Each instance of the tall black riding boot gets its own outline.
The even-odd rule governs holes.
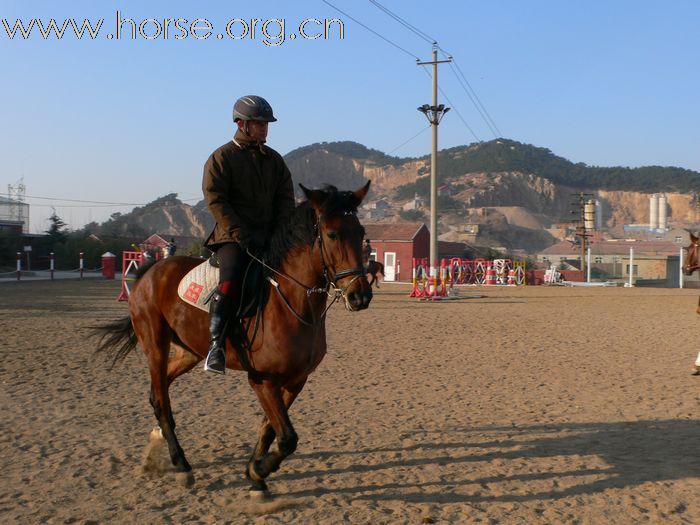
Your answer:
[[[225,374],[226,364],[225,350],[226,344],[226,325],[230,315],[228,307],[232,300],[217,290],[214,293],[210,301],[209,318],[210,344],[208,354],[205,361],[204,370],[221,374]]]

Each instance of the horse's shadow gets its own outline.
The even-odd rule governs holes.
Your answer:
[[[364,458],[363,462],[348,467],[280,474],[284,478],[293,479],[376,472],[382,469],[464,465],[465,469],[476,462],[513,461],[519,463],[530,460],[534,463],[547,458],[572,458],[571,463],[580,462],[581,456],[596,456],[605,466],[589,467],[581,465],[577,468],[505,475],[471,476],[468,471],[457,479],[445,479],[444,473],[439,480],[416,483],[394,482],[388,473],[385,483],[366,484],[295,492],[295,496],[316,495],[320,492],[346,493],[356,499],[379,500],[399,500],[409,502],[454,502],[477,503],[483,501],[517,502],[547,499],[553,500],[577,495],[594,494],[610,489],[636,486],[649,482],[670,481],[700,476],[700,456],[697,451],[700,444],[700,420],[647,420],[631,422],[555,424],[520,427],[506,426],[471,428],[453,428],[438,432],[417,431],[413,436],[414,445],[382,449],[362,449],[354,452],[332,451],[295,456],[299,458],[331,458],[350,453]],[[486,483],[519,482],[525,483],[565,477],[575,482],[563,484],[561,489],[492,494],[482,488]],[[449,443],[430,442],[431,437],[440,435],[466,439]],[[475,484],[481,487],[469,495],[460,485]],[[388,453],[395,457],[398,452],[403,459],[382,460]]]

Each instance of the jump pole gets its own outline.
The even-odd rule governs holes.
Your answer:
[[[684,286],[684,275],[683,271],[684,255],[684,248],[682,247],[680,248],[679,265],[679,287],[681,290]],[[699,355],[699,360],[700,358],[700,353]]]
[[[587,278],[586,282],[589,283],[591,282],[591,262],[590,264],[591,256],[591,250],[590,246],[587,247],[586,262]]]
[[[134,281],[139,267],[143,262],[143,252],[136,252],[124,251],[122,254],[122,282],[119,296],[117,300],[120,301],[128,301],[130,290],[128,282],[130,281]]]
[[[51,280],[54,280],[55,260],[55,257],[54,252],[50,252],[50,270]]]
[[[633,271],[634,253],[634,249],[630,248],[629,264],[628,269],[629,274],[628,279],[628,283],[624,286],[627,287],[633,287]]]
[[[83,278],[84,266],[84,253],[82,252],[80,252],[79,257],[79,262],[80,276],[81,280]]]
[[[16,264],[17,280],[19,281],[21,277],[21,252],[18,251],[16,255]]]

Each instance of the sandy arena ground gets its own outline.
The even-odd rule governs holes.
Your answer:
[[[140,465],[154,419],[148,400],[149,383],[144,355],[136,351],[111,372],[93,355],[94,341],[87,338],[89,326],[126,315],[126,304],[117,302],[118,282],[76,281],[0,283],[0,406],[0,523],[263,523],[267,524],[576,523],[607,524],[700,523],[700,378],[689,375],[700,344],[700,317],[695,312],[698,290],[536,287],[463,289],[463,294],[484,294],[483,298],[431,304],[407,298],[407,286],[384,284],[367,311],[353,314],[334,306],[329,317],[329,354],[311,379],[290,413],[300,438],[298,450],[269,480],[275,499],[261,502],[250,499],[243,473],[262,413],[243,375],[210,376],[199,367],[177,381],[171,391],[180,440],[197,479],[192,490],[176,484],[172,475],[144,474]]]

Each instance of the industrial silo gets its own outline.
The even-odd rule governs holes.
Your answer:
[[[584,205],[584,227],[586,231],[593,231],[595,228],[595,218],[596,206],[594,200],[588,200]]]
[[[654,230],[658,229],[659,225],[659,197],[657,194],[653,194],[650,198],[650,202],[649,229]]]
[[[666,230],[667,226],[667,200],[665,195],[660,195],[658,201],[658,228],[662,230]]]

